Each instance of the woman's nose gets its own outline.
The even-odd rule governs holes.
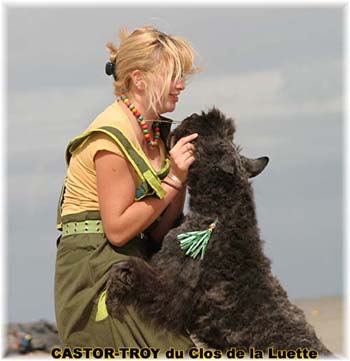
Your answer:
[[[182,78],[178,80],[175,85],[175,88],[179,90],[184,90],[185,88],[185,80]]]

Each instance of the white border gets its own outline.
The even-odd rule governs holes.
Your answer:
[[[1,358],[5,351],[4,344],[5,335],[6,313],[5,304],[7,284],[6,283],[6,258],[7,253],[6,240],[7,239],[6,235],[7,213],[6,214],[7,204],[6,180],[7,160],[6,132],[7,116],[7,100],[6,96],[7,90],[7,74],[6,70],[7,66],[7,54],[6,50],[7,46],[6,37],[7,20],[6,15],[6,7],[2,4],[0,11],[0,18],[2,21],[2,27],[0,28],[0,32],[2,60],[1,73],[0,72],[1,86],[0,113],[2,115],[0,125],[0,197],[1,201],[0,212],[0,282],[0,325],[2,333],[2,337],[0,337],[0,356]]]
[[[2,87],[0,103],[0,111],[2,115],[0,127],[0,196],[1,200],[0,213],[0,278],[1,282],[0,293],[0,321],[2,336],[0,340],[0,357],[2,358],[5,350],[3,342],[6,334],[5,324],[6,320],[6,261],[7,250],[6,243],[7,217],[7,186],[6,182],[7,164],[7,141],[6,137],[7,129],[7,31],[7,7],[41,7],[85,7],[94,6],[98,7],[109,6],[116,7],[138,5],[149,7],[155,6],[168,7],[222,7],[226,6],[245,7],[277,7],[281,8],[290,7],[344,7],[344,44],[343,71],[346,76],[344,80],[344,106],[343,110],[344,114],[343,161],[344,172],[343,183],[344,200],[343,209],[343,230],[344,254],[343,259],[344,293],[343,297],[344,329],[344,338],[343,351],[346,355],[344,360],[350,358],[350,292],[350,282],[348,261],[350,257],[349,233],[350,229],[349,222],[350,213],[348,207],[350,199],[349,185],[350,179],[350,146],[349,142],[350,136],[350,127],[348,121],[348,98],[349,74],[347,65],[349,60],[349,2],[336,0],[330,1],[311,1],[295,0],[286,2],[279,0],[266,2],[262,0],[230,1],[222,1],[214,3],[206,1],[194,0],[190,2],[185,0],[179,0],[169,3],[150,2],[130,0],[126,2],[106,1],[79,0],[71,1],[65,0],[48,2],[46,1],[9,0],[1,2],[0,17],[3,25],[0,29],[0,33],[2,57],[1,75]]]

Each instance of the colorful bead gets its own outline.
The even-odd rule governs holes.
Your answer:
[[[160,133],[160,123],[158,122],[154,122],[153,125],[153,129],[155,134],[153,142],[150,138],[150,136],[148,126],[144,120],[143,116],[141,114],[136,108],[129,100],[126,96],[122,95],[121,99],[124,103],[134,115],[139,122],[145,137],[148,146],[152,148],[159,145]]]

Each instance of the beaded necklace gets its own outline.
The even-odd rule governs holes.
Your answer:
[[[154,139],[152,140],[149,133],[149,128],[140,112],[135,107],[126,96],[122,95],[121,99],[128,108],[133,114],[139,123],[142,129],[147,145],[151,148],[155,148],[153,147],[159,146],[160,134],[160,122],[154,122],[153,125],[154,134]]]

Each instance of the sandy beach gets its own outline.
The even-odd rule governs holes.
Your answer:
[[[303,310],[309,323],[314,327],[318,336],[327,347],[335,354],[340,357],[344,357],[345,353],[344,340],[344,326],[343,322],[344,318],[344,308],[345,306],[341,297],[337,296],[338,297],[331,297],[312,299],[293,300],[291,301]],[[48,354],[40,352],[36,352],[24,355],[11,355],[11,358],[25,357],[46,358],[50,356]]]
[[[309,323],[314,326],[315,329],[318,336],[327,347],[335,354],[341,356],[345,356],[344,337],[344,310],[345,306],[344,302],[340,296],[335,297],[331,297],[314,299],[294,300],[292,302],[301,308],[304,312]]]

